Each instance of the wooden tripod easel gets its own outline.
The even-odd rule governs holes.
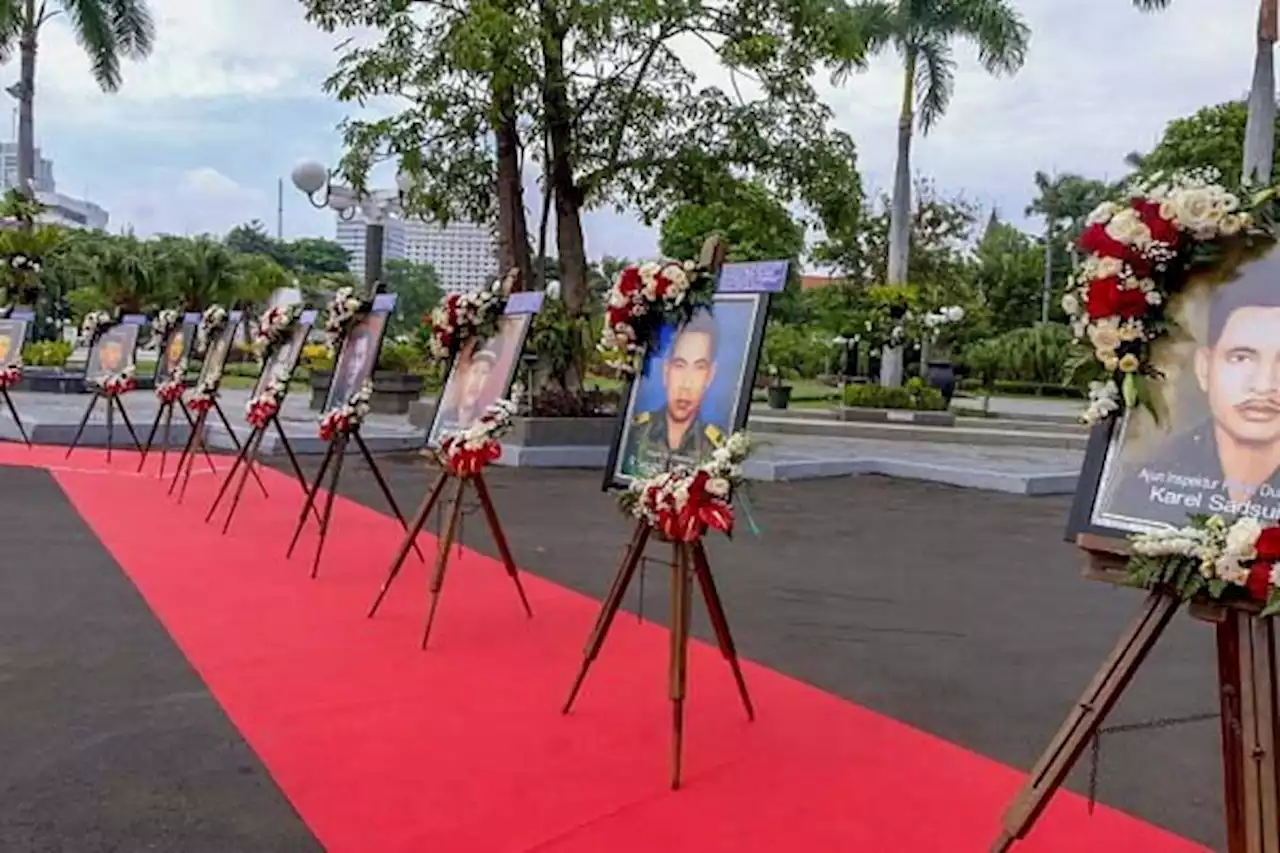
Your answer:
[[[672,725],[671,788],[678,789],[681,783],[683,742],[683,711],[687,682],[687,654],[689,638],[693,579],[697,579],[720,650],[731,668],[748,720],[754,720],[754,710],[743,675],[722,602],[717,591],[703,543],[699,540],[694,542],[674,542],[671,569],[671,599],[669,693],[673,711]],[[598,655],[642,558],[652,531],[646,521],[639,521],[610,590],[604,602],[586,646],[583,660],[563,709],[565,715],[570,712],[590,667]]]
[[[376,598],[367,614],[370,619],[376,614],[392,583],[398,576],[411,545],[416,548],[416,537],[425,524],[430,513],[440,500],[449,480],[454,479],[457,484],[449,503],[447,524],[439,540],[435,566],[430,586],[430,603],[420,648],[426,649],[440,597],[452,545],[459,536],[464,497],[468,484],[474,489],[506,571],[514,583],[522,605],[528,617],[533,615],[498,516],[482,473],[461,477],[444,468],[412,520]]]
[[[180,409],[190,428],[195,429],[195,422],[182,399],[162,400],[142,451],[138,469],[139,474],[145,466],[146,460],[153,446],[156,434],[163,420],[163,432],[161,448],[161,460],[158,478],[163,480],[167,459],[167,453],[171,446],[171,427],[174,408]],[[216,473],[216,468],[207,448],[202,444],[201,448],[211,471]]]
[[[141,451],[142,447],[137,435],[118,394],[111,394],[105,393],[100,389],[95,389],[78,427],[72,442],[67,451],[65,458],[69,458],[77,447],[86,427],[91,415],[100,399],[105,400],[106,404],[106,418],[107,434],[106,439],[107,461],[110,462],[112,457],[114,428],[113,413],[118,409],[121,417],[127,428],[136,449]]]
[[[32,444],[18,413],[17,409],[10,396],[7,388],[0,388],[0,396],[3,396],[7,409],[14,420],[22,437],[23,441],[28,448],[32,447]]]
[[[209,456],[205,438],[209,410],[215,411],[219,417],[238,453],[242,450],[242,446],[220,405],[215,391],[210,407],[201,409],[198,413],[180,457],[175,475],[167,494],[172,495],[180,479],[182,483],[177,502],[182,503],[192,470],[197,450]],[[251,468],[251,472],[264,496],[269,495],[257,471]]]
[[[1273,620],[1259,618],[1255,609],[1212,603],[1192,603],[1191,615],[1216,625],[1228,853],[1280,853],[1280,764],[1277,760],[1280,726],[1277,717],[1277,666]],[[1151,591],[1142,607],[1034,767],[1029,778],[1002,818],[1002,832],[990,849],[1002,853],[1026,837],[1183,603],[1168,591]],[[1079,537],[1081,546],[1091,550],[1092,567],[1087,576],[1117,582],[1124,560],[1114,542],[1092,535]]]
[[[319,516],[319,539],[314,556],[310,577],[314,579],[318,574],[318,570],[332,515],[334,501],[337,493],[348,441],[354,439],[377,483],[402,528],[409,529],[398,504],[357,426],[350,431],[337,433],[330,441],[326,453],[313,482],[310,486],[287,552],[287,557],[292,557],[309,513],[313,512],[316,498],[326,473],[332,464],[332,471],[323,510]],[[411,544],[421,560],[426,560],[416,543]]]
[[[218,493],[205,518],[206,523],[212,519],[236,474],[240,471],[240,478],[222,528],[222,534],[227,533],[242,496],[248,477],[258,459],[261,444],[266,432],[266,425],[254,427],[241,448],[220,488]],[[309,491],[307,480],[283,428],[276,415],[272,415],[268,424],[273,424],[300,486],[305,494]],[[312,512],[319,522],[319,511],[312,505]]]

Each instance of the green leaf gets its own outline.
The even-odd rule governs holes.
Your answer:
[[[1138,397],[1138,389],[1136,379],[1136,374],[1129,373],[1125,375],[1121,388],[1123,397],[1126,407],[1132,409],[1137,405]]]

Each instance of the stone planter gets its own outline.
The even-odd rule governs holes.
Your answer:
[[[892,410],[857,407],[838,407],[834,410],[837,419],[844,422],[899,423],[909,423],[922,426],[954,426],[956,418],[952,413],[943,411]]]
[[[87,393],[83,370],[69,371],[62,367],[26,366],[22,370],[22,377],[14,390],[61,394],[76,394]]]
[[[423,377],[417,375],[390,371],[376,371],[373,378],[373,394],[370,401],[371,413],[397,415],[408,413],[411,405],[421,395],[424,385]],[[312,370],[309,381],[311,390],[310,409],[317,411],[322,410],[333,372]]]
[[[617,427],[617,416],[575,418],[519,417],[514,420],[512,430],[503,441],[503,454],[497,464],[516,467],[555,467],[601,469],[605,466]]]
[[[767,392],[768,406],[772,409],[784,410],[788,408],[789,403],[792,391],[792,386],[787,386],[776,385],[768,387]]]

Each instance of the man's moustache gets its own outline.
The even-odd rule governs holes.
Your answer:
[[[1234,406],[1237,410],[1264,410],[1276,413],[1280,413],[1280,399],[1269,397],[1261,397],[1257,398],[1251,398]]]

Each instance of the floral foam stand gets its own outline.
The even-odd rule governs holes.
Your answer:
[[[302,348],[318,317],[317,310],[304,310],[297,304],[286,306],[273,306],[264,311],[253,326],[253,342],[258,351],[263,373],[245,407],[245,419],[252,430],[244,442],[206,515],[205,522],[211,521],[238,473],[239,478],[222,527],[222,534],[227,533],[239,504],[248,478],[254,472],[267,429],[272,426],[304,494],[308,489],[306,477],[278,416],[301,358]],[[312,507],[318,520],[320,514]],[[276,360],[283,353],[284,360]]]
[[[517,408],[519,393],[517,388],[510,399],[497,401],[468,429],[446,434],[435,451],[429,451],[441,468],[441,473],[411,521],[386,577],[367,615],[373,618],[401,569],[410,549],[434,508],[440,504],[450,480],[456,483],[445,510],[448,520],[438,541],[436,561],[430,585],[430,603],[420,647],[426,649],[437,609],[452,547],[460,537],[464,503],[467,488],[474,489],[506,571],[512,579],[527,617],[533,615],[506,538],[483,475],[484,468],[501,457],[501,438],[510,431]]]
[[[1214,626],[1217,646],[1227,853],[1280,853],[1280,735],[1274,617],[1280,610],[1280,529],[1247,516],[1236,518],[1212,515],[1189,517],[1185,526],[1128,536],[1083,532],[1076,537],[1088,560],[1087,577],[1149,590],[1145,602],[1036,764],[1024,786],[1006,812],[992,850],[1003,853],[1030,832],[1182,605],[1187,603],[1191,615]],[[1175,324],[1165,312],[1170,297],[1179,295],[1195,272],[1217,273],[1223,260],[1276,242],[1277,190],[1263,190],[1247,205],[1205,173],[1151,178],[1122,203],[1104,203],[1091,214],[1079,245],[1087,253],[1080,276],[1063,301],[1078,337],[1088,344],[1107,377],[1092,384],[1086,422],[1112,429],[1126,409],[1146,408],[1158,420],[1165,416],[1159,384],[1165,377],[1151,364],[1152,349]]]

